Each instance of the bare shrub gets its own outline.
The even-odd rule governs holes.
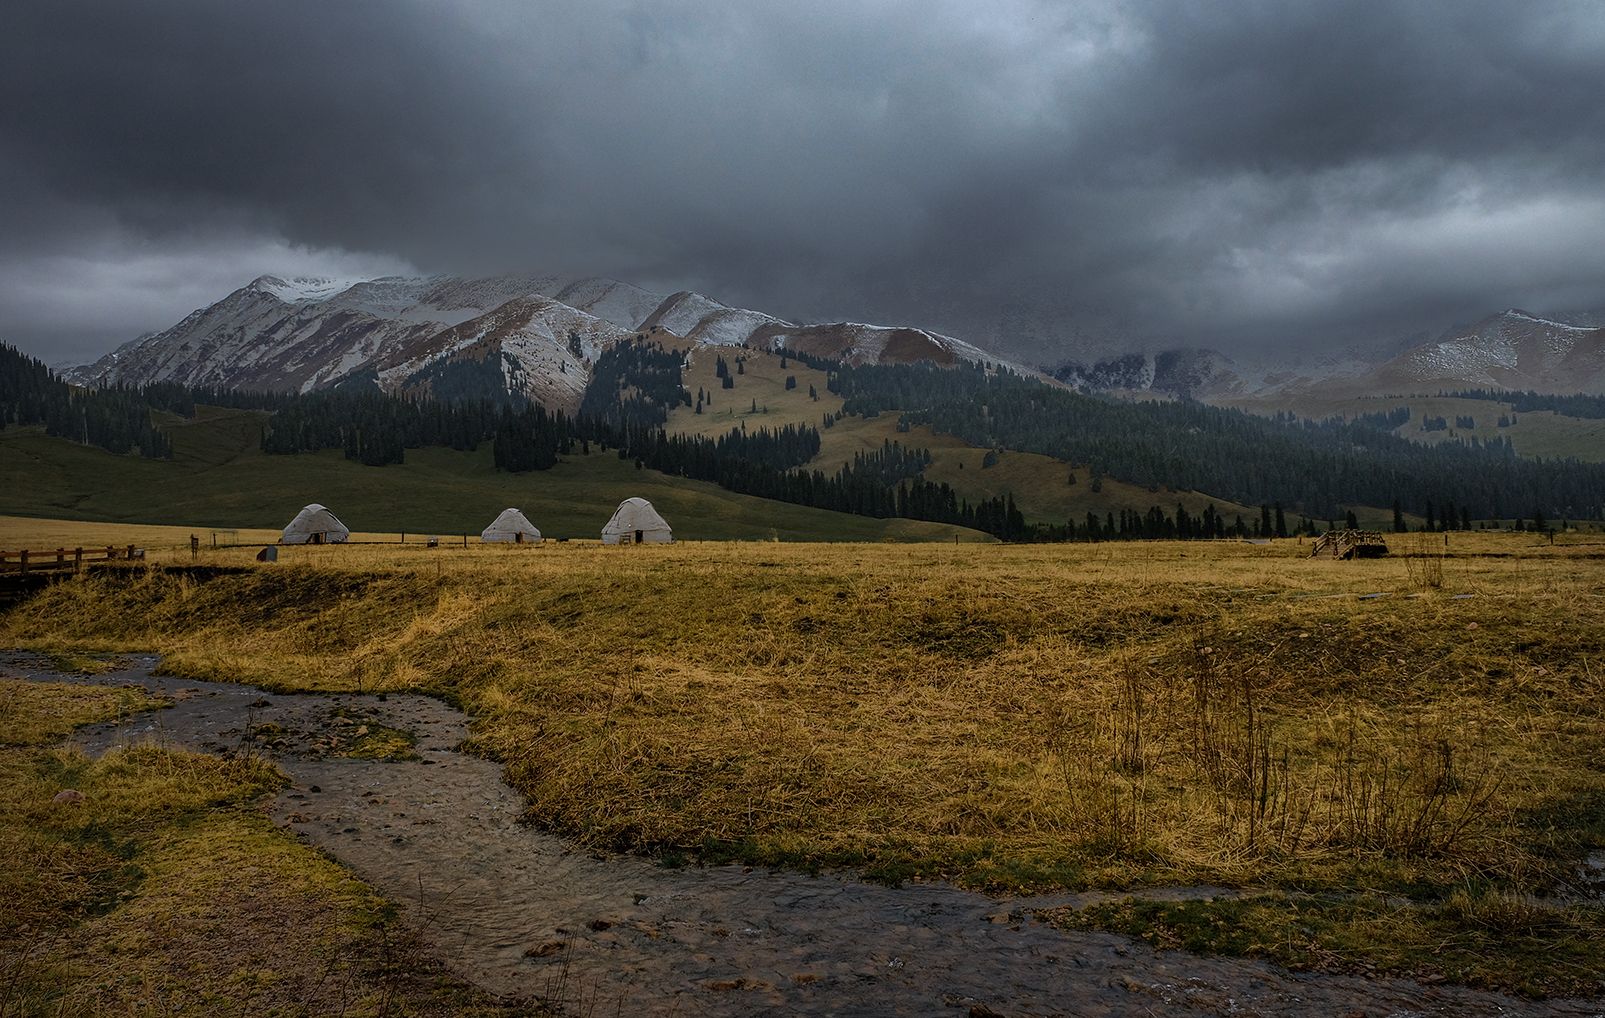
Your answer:
[[[1328,788],[1327,842],[1331,845],[1403,856],[1450,856],[1464,852],[1480,836],[1500,783],[1485,753],[1462,757],[1446,735],[1426,726],[1416,728],[1401,747],[1361,733],[1358,724],[1351,722],[1346,744],[1335,765]]]
[[[1433,534],[1422,533],[1415,535],[1406,554],[1405,561],[1410,585],[1417,590],[1435,590],[1444,588],[1444,573],[1445,553],[1443,547]]]

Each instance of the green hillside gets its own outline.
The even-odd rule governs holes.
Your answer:
[[[1315,420],[1335,416],[1354,417],[1369,413],[1385,413],[1400,407],[1409,407],[1412,419],[1394,432],[1400,437],[1430,445],[1473,438],[1483,441],[1507,438],[1516,454],[1523,457],[1572,458],[1586,462],[1605,462],[1605,420],[1577,418],[1549,411],[1515,412],[1512,403],[1450,396],[1350,396],[1332,397],[1313,394],[1297,394],[1273,397],[1250,397],[1218,400],[1218,404],[1263,414],[1287,412]],[[1458,417],[1471,417],[1475,423],[1472,428],[1455,427],[1429,432],[1421,427],[1426,417],[1442,417],[1452,422]],[[1499,417],[1509,415],[1514,422],[1499,428]]]
[[[821,432],[821,451],[808,467],[833,473],[858,453],[874,451],[887,439],[930,451],[933,462],[923,475],[930,481],[947,484],[970,502],[1011,494],[1029,522],[1050,524],[1127,509],[1141,512],[1158,503],[1169,511],[1179,502],[1196,514],[1212,503],[1221,514],[1255,516],[1259,511],[1199,492],[1157,491],[1105,477],[1095,492],[1089,470],[1046,455],[1013,451],[996,454],[994,464],[986,467],[987,451],[924,426],[898,432],[899,414],[889,413],[873,417],[847,416]],[[777,429],[788,425],[821,426],[823,415],[842,410],[843,399],[826,388],[827,374],[791,358],[786,360],[768,351],[727,348],[692,347],[683,383],[691,393],[705,392],[713,399],[700,415],[684,405],[672,410],[667,427],[673,432],[714,438],[737,427]],[[733,389],[722,389],[714,371],[718,356],[733,364],[737,356],[743,357],[742,372],[733,377]],[[794,389],[784,388],[787,377],[797,380]],[[819,399],[808,396],[812,385]]]
[[[991,540],[986,535],[956,527],[906,520],[881,520],[809,508],[736,494],[713,485],[637,469],[611,452],[569,456],[553,470],[509,475],[494,468],[488,443],[469,454],[436,447],[408,451],[402,466],[369,467],[348,461],[337,451],[289,456],[267,455],[257,449],[263,413],[202,407],[193,421],[162,414],[160,424],[173,439],[174,459],[163,461],[113,454],[47,436],[38,427],[0,430],[0,512],[41,517],[216,527],[279,527],[309,501],[330,505],[353,530],[450,534],[477,533],[505,506],[520,506],[549,537],[595,538],[619,501],[635,494],[651,500],[683,539],[884,540]]]

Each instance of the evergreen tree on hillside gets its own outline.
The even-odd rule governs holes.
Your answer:
[[[1397,497],[1403,507],[1419,512],[1427,500],[1447,496],[1476,515],[1499,515],[1508,507],[1541,504],[1557,513],[1583,506],[1593,519],[1605,514],[1605,464],[1517,458],[1506,439],[1422,445],[1395,434],[1387,426],[1400,412],[1308,422],[1285,414],[1270,418],[1188,402],[1128,402],[1057,389],[999,368],[989,372],[975,365],[848,365],[815,359],[810,365],[828,372],[828,387],[843,398],[846,413],[868,415],[897,410],[914,426],[926,425],[980,448],[1000,446],[1090,464],[1095,470],[1141,485],[1204,490],[1252,505],[1279,500],[1310,515],[1334,515],[1342,505],[1387,505]]]

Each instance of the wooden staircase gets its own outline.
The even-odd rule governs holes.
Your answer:
[[[1329,557],[1334,559],[1349,560],[1356,558],[1372,558],[1388,555],[1388,547],[1381,532],[1348,529],[1330,531],[1320,536],[1312,546],[1310,557]]]

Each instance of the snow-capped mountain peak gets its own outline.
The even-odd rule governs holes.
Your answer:
[[[435,389],[502,377],[496,388],[573,410],[599,350],[632,334],[658,331],[704,344],[791,348],[861,363],[927,360],[942,363],[997,361],[994,356],[959,340],[918,329],[848,323],[801,326],[761,312],[732,306],[691,290],[663,296],[615,279],[542,275],[476,278],[392,276],[361,280],[263,275],[163,331],[143,337],[66,376],[85,385],[174,381],[186,384],[310,391],[353,380],[371,379],[384,388]],[[492,351],[506,371],[485,369]]]
[[[1567,393],[1605,389],[1605,329],[1540,316],[1511,307],[1439,339],[1418,345],[1380,366],[1365,379],[1374,392],[1419,392],[1442,388],[1495,388]]]
[[[354,285],[354,280],[323,277],[297,276],[288,279],[272,275],[262,275],[251,281],[245,288],[256,292],[268,294],[286,303],[295,304],[326,300]]]

